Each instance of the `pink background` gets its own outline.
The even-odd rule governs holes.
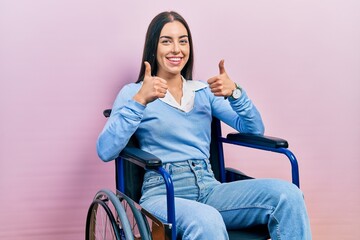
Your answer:
[[[312,0],[202,1],[145,1],[49,0],[0,0],[0,101],[1,113],[0,136],[0,239],[83,239],[86,213],[93,196],[101,188],[114,189],[114,163],[103,163],[98,159],[95,149],[96,139],[105,122],[101,110],[110,107],[119,89],[126,83],[135,81],[139,67],[146,28],[153,16],[164,10],[176,10],[186,18],[192,30],[195,46],[195,78],[206,79],[218,73],[217,63],[224,57],[227,73],[245,88],[260,110],[267,128],[266,134],[286,138],[299,160],[302,186],[310,215],[314,239],[359,239],[355,235],[360,226],[360,160],[359,155],[360,119],[360,5],[358,0]],[[289,165],[287,160],[277,160],[275,154],[249,153],[249,159],[240,159],[244,154],[237,148],[227,147],[230,166],[237,166],[257,177],[281,177],[289,180]],[[225,132],[233,131],[225,127]]]

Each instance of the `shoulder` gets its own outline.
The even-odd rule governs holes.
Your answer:
[[[129,83],[125,85],[124,85],[122,89],[120,90],[123,91],[135,91],[139,89],[140,89],[140,88],[142,84],[143,83]]]
[[[131,97],[140,89],[141,85],[141,83],[131,83],[124,85],[121,89],[118,94],[118,97],[122,97],[120,96],[127,97]]]
[[[188,87],[197,97],[197,101],[202,101],[211,102],[213,101],[215,96],[214,95],[211,91],[207,82],[202,80],[187,80]]]
[[[123,105],[131,99],[132,99],[135,94],[137,93],[141,86],[141,84],[139,83],[131,83],[124,85],[118,93],[115,99],[114,106],[121,106]]]
[[[208,84],[206,82],[198,80],[186,80],[186,84],[187,88],[188,88],[195,92],[199,90],[204,89],[208,87]]]

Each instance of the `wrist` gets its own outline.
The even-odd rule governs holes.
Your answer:
[[[242,91],[242,90],[241,86],[237,83],[234,82],[234,88],[232,90],[231,94],[229,96],[225,96],[225,99],[229,98],[228,97],[232,100],[235,100],[240,98]]]
[[[133,97],[133,101],[134,100],[139,103],[145,106],[147,105],[147,102],[146,101],[141,95],[137,94]]]

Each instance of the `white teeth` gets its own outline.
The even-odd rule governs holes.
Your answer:
[[[169,58],[170,61],[180,61],[182,59],[180,58]]]

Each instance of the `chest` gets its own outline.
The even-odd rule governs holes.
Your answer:
[[[182,111],[162,101],[157,100],[148,105],[144,113],[143,119],[137,130],[149,136],[156,135],[164,137],[181,134],[201,134],[208,131],[211,125],[212,115],[211,107],[210,103],[205,96],[201,96],[201,94],[195,97],[194,105],[191,111],[187,112]]]

